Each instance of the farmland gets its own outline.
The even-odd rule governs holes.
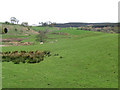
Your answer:
[[[61,29],[54,27],[31,27],[32,33],[31,31],[23,32],[16,31],[16,32],[15,36],[12,30],[7,33],[2,35],[3,39],[8,38],[27,38],[20,41],[22,43],[26,42],[30,42],[34,44],[28,45],[13,45],[13,42],[11,46],[2,47],[2,52],[13,51],[37,51],[35,50],[43,51],[48,50],[52,53],[50,57],[45,57],[44,60],[39,63],[29,64],[30,63],[25,63],[15,64],[11,62],[3,62],[2,65],[2,84],[3,88],[117,88],[118,86],[118,38],[118,34],[114,33],[110,33],[96,32],[90,31],[78,30],[75,28],[61,28]],[[48,38],[46,40],[43,44],[40,44],[40,42],[36,41],[36,37],[37,33],[39,30],[43,31],[47,30],[50,31],[46,34]],[[19,32],[18,34],[16,33]],[[59,55],[54,55],[57,54]]]

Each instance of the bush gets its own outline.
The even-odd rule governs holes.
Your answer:
[[[60,58],[63,58],[61,55]]]
[[[16,27],[15,30],[16,31],[17,31]]]
[[[14,60],[14,62],[13,60],[14,64],[19,64],[21,62],[18,60]]]
[[[10,24],[10,22],[6,21],[5,20],[5,24]]]
[[[25,60],[20,61],[23,63],[25,63]]]
[[[2,60],[3,58],[2,62],[10,62],[11,61],[15,64],[19,64],[20,62],[25,63],[39,63],[39,62],[44,60],[44,56],[49,56],[47,57],[51,56],[50,51],[45,51],[41,52],[37,50],[38,51],[33,52],[35,51],[28,51],[30,52],[23,51],[17,52],[19,51],[7,52],[3,52],[2,55]]]
[[[54,56],[58,56],[60,54],[54,54]]]

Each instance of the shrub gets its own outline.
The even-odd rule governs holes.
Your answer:
[[[20,61],[23,63],[25,63],[25,60],[23,59]]]
[[[15,30],[16,31],[17,31],[16,27]]]
[[[28,59],[30,60],[26,63],[36,63],[36,60],[34,59]]]
[[[14,64],[19,64],[21,62],[18,60],[14,60],[14,62],[13,60]]]
[[[2,62],[10,62],[11,61],[15,64],[19,64],[20,62],[25,63],[40,63],[38,62],[43,61],[45,56],[49,56],[47,57],[51,56],[50,51],[45,51],[41,52],[37,50],[38,51],[33,52],[35,51],[28,51],[30,52],[23,51],[17,52],[19,51],[6,52],[2,52],[2,60],[3,58]]]
[[[58,56],[60,54],[54,54],[54,56]]]
[[[6,59],[6,56],[2,56],[2,59]]]
[[[60,58],[63,58],[61,55]]]

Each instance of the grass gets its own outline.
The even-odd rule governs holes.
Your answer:
[[[30,28],[36,31],[42,30],[43,31],[47,30],[47,29],[51,31],[57,30],[57,28],[53,27],[41,26],[34,26]]]
[[[22,63],[17,65],[12,63],[11,61],[10,63],[4,62],[2,65],[3,74],[2,72],[3,86],[3,88],[117,88],[118,86],[118,56],[118,41],[117,39],[118,35],[116,34],[110,34],[95,32],[84,31],[78,30],[66,30],[64,29],[60,31],[54,31],[57,32],[63,32],[71,34],[65,37],[71,37],[69,38],[59,38],[57,37],[62,37],[64,35],[57,36],[59,35],[52,35],[51,33],[50,37],[56,37],[56,39],[49,39],[49,41],[59,40],[57,42],[51,43],[47,42],[42,45],[38,44],[38,43],[34,45],[26,46],[3,47],[2,50],[5,51],[12,51],[19,50],[17,51],[24,50],[28,51],[33,50],[50,50],[52,54],[52,56],[50,57],[46,57],[45,60],[37,64],[22,64]],[[57,52],[60,56],[54,56]],[[34,40],[34,37],[30,39]],[[64,58],[60,58],[61,55]]]
[[[28,30],[28,27],[23,26],[19,25],[5,25],[7,24],[3,25],[4,28],[5,26],[8,30],[9,31],[5,34],[2,34],[2,38],[21,38],[28,37],[36,32],[34,31],[33,33],[32,30]]]
[[[27,37],[23,35],[9,35],[10,36],[8,37],[8,35],[5,34],[1,36],[3,37],[1,38],[23,38]]]

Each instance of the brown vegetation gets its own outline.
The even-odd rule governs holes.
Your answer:
[[[19,51],[15,51],[9,52],[11,51],[5,52],[3,52],[1,53],[2,57],[2,61],[5,62],[10,62],[11,61],[15,63],[13,64],[19,64],[20,62],[25,63],[40,63],[38,62],[43,61],[44,57],[46,56],[50,57],[48,56],[51,56],[50,51],[43,51],[43,52],[36,50],[38,51],[23,51],[17,52]]]

